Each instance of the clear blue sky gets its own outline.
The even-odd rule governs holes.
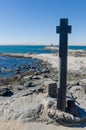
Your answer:
[[[75,45],[86,45],[86,0],[0,0],[0,44],[48,44],[53,43],[58,45],[59,34],[58,36],[56,33],[56,26],[59,25],[59,19],[62,18],[68,18],[69,20],[69,25],[72,25],[72,34],[69,34],[69,46],[70,44]]]

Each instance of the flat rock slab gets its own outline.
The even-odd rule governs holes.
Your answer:
[[[46,107],[44,106],[47,106],[47,101],[45,97],[40,95],[39,93],[39,95],[35,94],[31,95],[27,94],[29,92],[26,92],[27,95],[26,96],[24,91],[22,92],[21,92],[15,95],[10,98],[10,97],[7,99],[0,97],[0,117],[5,121],[9,120],[10,119],[17,119],[24,122],[33,121],[34,121],[40,118],[40,119],[44,117],[42,117],[43,112]]]
[[[0,118],[4,121],[13,120],[17,120],[21,122],[46,122],[47,124],[54,123],[59,124],[57,123],[62,123],[64,126],[65,122],[67,126],[72,126],[76,125],[77,121],[78,122],[77,119],[78,119],[82,122],[81,123],[86,123],[86,119],[80,120],[80,118],[78,118],[74,118],[72,115],[65,113],[61,115],[59,115],[58,111],[57,111],[55,106],[56,104],[56,99],[54,99],[52,98],[47,96],[46,93],[38,93],[40,94],[33,93],[33,94],[28,90],[23,90],[25,91],[20,91],[16,94],[11,97],[2,97],[1,95],[0,100]],[[79,123],[80,125],[80,121]]]

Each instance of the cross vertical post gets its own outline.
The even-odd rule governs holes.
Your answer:
[[[59,33],[60,37],[59,38],[59,85],[58,89],[57,102],[57,109],[64,111],[65,111],[66,105],[66,89],[67,75],[67,52],[68,38],[68,33],[71,33],[71,26],[68,26],[68,19],[60,19],[60,26],[57,26],[56,29],[56,33]]]

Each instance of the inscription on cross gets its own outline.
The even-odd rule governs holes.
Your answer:
[[[56,29],[56,33],[59,33],[60,34],[59,41],[59,85],[58,89],[57,102],[57,108],[60,110],[65,111],[66,105],[66,89],[67,75],[67,52],[68,38],[68,33],[71,33],[71,26],[68,26],[68,19],[60,19],[60,26],[57,26]]]

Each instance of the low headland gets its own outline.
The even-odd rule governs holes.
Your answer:
[[[67,105],[67,110],[66,112],[62,112],[58,110],[57,109],[57,95],[55,95],[52,98],[49,94],[49,88],[50,84],[57,84],[57,88],[58,87],[58,83],[59,63],[59,58],[58,53],[46,54],[33,54],[29,53],[19,54],[18,53],[14,54],[15,53],[3,54],[1,52],[0,56],[6,57],[26,58],[39,59],[39,61],[34,67],[28,66],[29,67],[25,66],[23,67],[27,67],[27,71],[23,72],[25,73],[20,73],[21,69],[21,66],[15,74],[15,75],[9,78],[1,78],[0,81],[0,124],[1,128],[0,129],[7,130],[7,129],[12,130],[14,129],[19,130],[19,129],[24,130],[28,129],[30,130],[34,129],[37,130],[41,129],[49,130],[68,129],[75,130],[77,126],[79,130],[80,129],[86,129],[86,52],[84,49],[83,51],[69,50],[68,53],[68,64],[67,85],[67,101],[69,97],[69,99],[73,99],[75,103],[76,107],[72,114],[72,112]],[[41,69],[36,70],[36,66]],[[11,126],[12,123],[12,128]],[[71,126],[72,128],[69,127]]]

